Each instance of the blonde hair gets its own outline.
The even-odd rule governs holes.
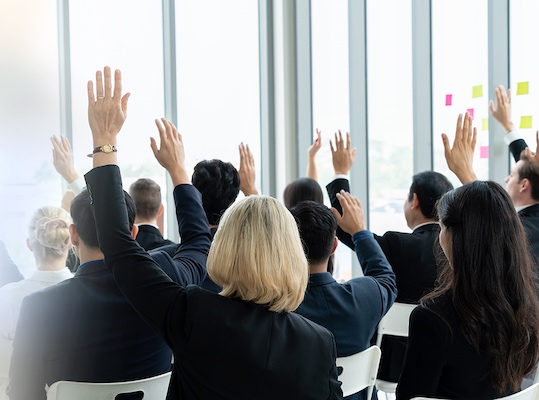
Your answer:
[[[303,301],[308,280],[308,263],[305,256],[296,223],[293,217],[285,207],[275,199],[267,196],[249,196],[233,205],[224,213],[210,249],[207,261],[207,271],[212,280],[222,287],[222,295],[269,306],[269,310],[277,312],[286,311],[292,313]]]
[[[70,215],[64,210],[57,207],[47,206],[37,210],[32,217],[28,227],[28,236],[29,242],[35,255],[41,259],[56,258],[64,256],[66,252],[71,246],[69,227],[71,220]]]

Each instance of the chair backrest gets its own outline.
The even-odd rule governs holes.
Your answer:
[[[351,395],[375,384],[381,353],[380,348],[376,346],[371,347],[359,353],[349,356],[337,358],[336,362],[338,370],[342,370],[338,378],[342,383],[342,389],[344,397]]]
[[[413,304],[394,303],[384,317],[383,317],[378,326],[377,337],[377,346],[380,347],[383,335],[389,335],[406,337],[408,336],[409,320],[410,314],[417,305]]]
[[[164,374],[140,380],[123,382],[101,383],[94,383],[63,381],[59,381],[52,384],[47,392],[47,400],[115,400],[118,395],[123,395],[138,392],[142,392],[140,398],[146,400],[165,400],[167,394],[171,373],[169,372]]]
[[[499,398],[495,400],[539,400],[539,383],[538,383],[531,386],[526,389],[511,395],[504,397]],[[419,397],[415,397],[410,400],[440,400],[436,398]]]

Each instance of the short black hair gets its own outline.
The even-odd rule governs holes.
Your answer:
[[[324,203],[322,190],[316,180],[309,178],[299,178],[287,185],[284,191],[283,197],[285,206],[289,209],[291,208],[300,202],[308,200],[314,201],[320,204]]]
[[[86,188],[71,201],[70,214],[78,235],[83,242],[87,245],[94,248],[99,248],[97,233],[94,215],[91,208],[91,196]],[[136,209],[134,201],[128,193],[124,191],[124,194],[128,217],[129,229],[131,230],[134,224]]]
[[[210,225],[218,225],[221,217],[224,212],[236,199],[239,193],[240,187],[240,179],[239,174],[235,167],[230,163],[215,159],[211,160],[203,160],[196,165],[192,177],[192,183],[199,191],[202,195],[202,202],[208,221]]]
[[[162,203],[160,186],[156,182],[151,179],[145,178],[140,178],[131,185],[129,189],[129,193],[135,203],[138,217],[145,219],[151,219],[156,218]]]
[[[312,201],[303,201],[292,207],[290,211],[295,218],[297,223],[306,256],[310,264],[324,262],[331,254],[338,224],[334,215],[325,205]]]
[[[436,220],[437,216],[436,203],[443,195],[453,189],[453,186],[449,180],[442,174],[432,171],[424,171],[413,176],[412,184],[409,193],[408,200],[411,201],[414,193],[417,195],[422,214],[427,218]]]

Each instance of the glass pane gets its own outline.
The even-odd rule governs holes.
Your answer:
[[[120,69],[122,73],[124,92],[131,92],[128,108],[128,117],[119,138],[118,154],[125,190],[137,179],[142,177],[154,179],[161,187],[163,200],[166,198],[166,175],[163,168],[156,162],[150,147],[149,136],[159,137],[153,120],[164,115],[162,22],[161,3],[151,2],[134,2],[127,0],[98,0],[90,2],[70,1],[70,12],[72,75],[73,116],[74,134],[73,143],[76,166],[82,174],[91,168],[91,159],[86,156],[93,147],[87,119],[87,98],[86,85],[88,80],[95,79],[95,72],[107,65],[114,69]]]
[[[349,129],[349,77],[348,70],[349,66],[348,49],[348,2],[344,0],[329,1],[323,0],[313,0],[311,4],[312,32],[312,87],[313,97],[313,126],[322,132],[322,146],[317,155],[316,161],[319,181],[323,190],[326,201],[329,206],[325,185],[332,180],[334,173],[329,142],[333,137],[334,132],[341,130],[344,135]],[[335,268],[333,276],[337,279],[348,279],[352,277],[351,262],[351,251],[345,246],[340,243],[335,256]],[[306,152],[308,149],[298,149]]]
[[[11,256],[25,275],[31,273],[35,265],[32,254],[26,247],[27,225],[34,211],[41,206],[50,205],[60,206],[61,194],[61,181],[52,164],[52,146],[49,139],[51,135],[60,133],[59,114],[59,96],[56,1],[52,0],[33,1],[22,0],[5,2],[0,5],[0,51],[1,55],[0,70],[0,130],[3,134],[0,159],[0,218],[1,222],[0,239],[4,241]]]
[[[412,57],[411,0],[368,0],[367,8],[368,115],[369,193],[370,230],[381,235],[389,230],[409,232],[403,212],[403,205],[408,193],[413,172]]]
[[[488,179],[488,120],[489,116],[488,101],[491,95],[488,91],[488,17],[487,0],[468,1],[464,0],[432,2],[432,60],[433,66],[432,81],[434,169],[448,177],[454,184],[459,185],[459,181],[446,165],[441,137],[441,133],[448,134],[450,142],[453,142],[458,114],[471,110],[478,133],[477,145],[474,162],[474,169],[479,179]],[[458,27],[454,24],[458,20]]]
[[[525,139],[532,149],[535,149],[535,131],[539,129],[539,117],[538,113],[539,95],[539,72],[536,61],[539,57],[539,50],[530,39],[537,35],[535,25],[539,16],[539,3],[533,0],[511,0],[510,5],[510,77],[512,112],[512,118],[515,125],[524,135]]]
[[[239,157],[238,146],[241,142],[248,143],[256,160],[257,168],[260,168],[260,132],[258,17],[258,2],[250,0],[202,0],[196,1],[176,1],[176,32],[178,99],[178,128],[183,135],[186,148],[186,160],[188,168],[192,168],[198,162],[205,159],[220,159],[226,162],[230,162],[239,168]],[[256,185],[260,189],[259,177]]]

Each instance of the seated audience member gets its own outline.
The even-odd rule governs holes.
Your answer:
[[[510,173],[505,179],[507,191],[517,211],[526,233],[535,259],[535,264],[539,267],[539,166],[533,162],[536,157],[529,150],[526,143],[512,122],[511,115],[510,93],[506,93],[503,86],[499,86],[495,89],[496,99],[496,108],[491,100],[490,109],[492,116],[506,129],[505,141],[508,145],[516,163],[512,168]],[[471,179],[462,178],[463,183]]]
[[[0,288],[7,284],[25,279],[18,269],[18,268],[11,258],[5,246],[4,242],[0,240]]]
[[[3,286],[0,291],[0,370],[4,376],[9,370],[10,354],[21,305],[24,297],[28,295],[73,277],[71,273],[66,267],[66,258],[71,245],[69,229],[71,218],[65,210],[55,207],[43,207],[34,212],[28,227],[28,233],[27,246],[34,256],[37,269],[29,278]],[[5,390],[9,381],[0,376],[0,399],[6,398]]]
[[[117,163],[117,154],[113,153],[98,153],[93,159],[94,167],[85,177],[93,199],[92,205],[100,247],[119,287],[134,308],[171,347],[175,361],[169,392],[170,398],[203,399],[270,399],[283,398],[306,399],[330,399],[342,397],[335,364],[336,352],[333,336],[324,328],[292,312],[302,301],[308,280],[307,263],[294,219],[277,200],[263,196],[249,196],[227,209],[222,217],[208,256],[207,269],[212,279],[223,288],[220,295],[202,289],[196,286],[182,287],[165,276],[156,264],[129,236],[127,220],[122,198],[121,178]],[[101,143],[117,144],[117,134],[124,122],[125,112],[119,99],[121,94],[121,74],[116,70],[114,95],[111,99],[110,69],[106,66],[103,92],[101,74],[97,75],[97,101],[93,94],[93,84],[89,82],[89,119],[95,146]],[[178,144],[176,164],[184,165],[182,138],[171,124],[167,124],[166,131],[160,131],[161,139]],[[190,179],[183,169],[180,174],[170,174],[180,189],[189,185]],[[118,116],[105,119],[102,114]],[[104,125],[97,121],[108,121]],[[104,101],[99,99],[105,93]]]
[[[304,201],[294,206],[290,211],[296,220],[309,264],[310,276],[305,298],[296,312],[330,330],[335,338],[338,357],[347,356],[360,352],[370,347],[370,341],[380,320],[392,305],[397,293],[394,274],[380,247],[374,239],[372,233],[366,230],[362,209],[359,201],[348,193],[337,194],[342,206],[343,216],[333,214],[326,206],[312,201]],[[327,265],[330,256],[335,250],[339,241],[336,237],[337,221],[339,217],[339,226],[352,235],[355,245],[355,250],[365,276],[352,279],[342,284],[336,282],[327,270]],[[367,389],[361,394],[349,398],[366,399]]]
[[[150,250],[167,245],[173,244],[171,240],[164,239],[157,224],[158,217],[164,212],[164,207],[161,201],[161,191],[159,185],[153,180],[146,178],[140,178],[131,185],[129,189],[129,193],[135,202],[136,212],[135,223],[139,229],[135,240],[146,250]]]
[[[413,176],[408,196],[404,204],[404,215],[412,233],[389,231],[381,236],[374,234],[374,238],[381,247],[395,274],[398,292],[396,302],[417,304],[420,298],[434,288],[438,270],[435,253],[440,250],[437,240],[440,231],[435,208],[436,201],[445,193],[452,189],[452,185],[444,175],[433,171],[425,171]],[[333,162],[336,178],[326,186],[333,207],[340,211],[340,204],[336,195],[341,190],[350,191],[348,175],[355,158],[355,148],[351,149],[349,133],[346,138],[346,145],[340,133],[335,135],[335,147],[331,146]],[[406,338],[384,336],[382,344],[382,356],[378,378],[388,381],[397,382],[400,374],[406,348]],[[340,240],[353,250],[352,236],[338,228],[337,233]]]
[[[71,210],[73,224],[70,228],[73,244],[82,262],[74,278],[24,298],[14,341],[8,392],[11,399],[46,399],[45,386],[60,380],[107,382],[140,379],[171,371],[171,353],[168,344],[151,329],[130,305],[116,284],[112,274],[105,264],[104,256],[98,245],[102,233],[96,231],[92,202],[97,201],[89,190],[84,190],[72,201]],[[178,162],[165,137],[160,149],[156,151],[156,158],[169,172],[175,185],[174,193],[179,230],[182,242],[172,260],[159,253],[159,274],[169,282],[175,281],[175,285],[200,284],[205,275],[205,263],[210,243],[210,234],[198,191],[191,185],[178,185],[175,176],[185,174],[184,165]],[[121,189],[115,193],[116,206],[113,211],[125,215],[125,240],[129,240],[139,252],[147,253],[135,241],[131,242],[132,236],[136,234],[134,201]],[[108,183],[106,191],[110,190],[118,183]],[[98,106],[102,106],[103,101],[100,97],[97,101]],[[96,153],[95,158],[103,157],[104,153]],[[169,122],[163,119],[163,124],[169,128]],[[160,131],[164,129],[156,122]],[[103,183],[93,183],[97,187]]]
[[[454,399],[493,399],[511,394],[519,390],[523,377],[535,367],[539,360],[539,306],[536,294],[538,289],[524,230],[506,191],[495,182],[473,181],[448,193],[439,200],[438,211],[441,226],[440,241],[446,260],[440,276],[439,286],[422,300],[422,304],[413,311],[410,318],[409,337],[405,360],[396,393],[398,400],[407,400],[417,396]]]

